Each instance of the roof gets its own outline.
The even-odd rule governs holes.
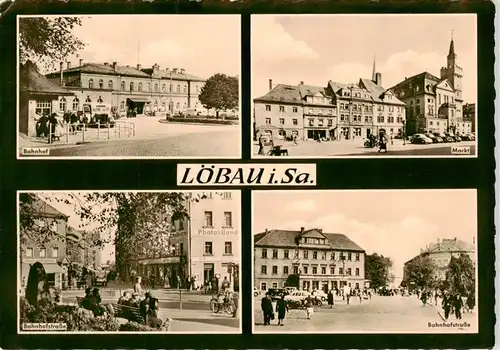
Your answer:
[[[315,95],[320,92],[323,96],[327,95],[326,91],[324,87],[310,85],[300,84],[298,86],[300,95],[303,98],[307,96]]]
[[[370,94],[372,98],[375,102],[395,104],[398,105],[405,105],[405,103],[400,100],[394,95],[391,100],[384,99],[384,95],[388,90],[381,86],[376,84],[375,82],[370,79],[365,79],[361,78],[360,81],[365,88]]]
[[[21,65],[20,69],[19,82],[21,92],[27,92],[33,94],[50,95],[54,95],[58,96],[63,95],[74,95],[74,93],[52,82],[43,75],[39,73],[34,63],[28,60],[25,64]]]
[[[330,80],[328,83],[329,87],[333,90],[334,93],[338,93],[338,91],[344,88],[346,88],[353,84],[348,84],[336,82]]]
[[[447,252],[461,252],[466,251],[470,252],[475,250],[475,246],[473,244],[465,242],[456,238],[451,239],[442,239],[441,241],[431,244],[428,248],[424,250],[424,253],[428,253]]]
[[[413,84],[418,85],[423,87],[425,80],[430,80],[436,83],[438,83],[442,81],[443,80],[434,75],[428,72],[425,71],[423,72],[415,75],[405,79],[394,86],[390,89],[398,88],[402,88],[406,86],[407,84],[411,82]]]
[[[204,82],[207,80],[206,79],[189,74],[178,72],[180,71],[175,72],[172,70],[159,70],[158,73],[159,73],[159,77],[168,79],[172,78],[174,80],[188,80],[195,81]],[[142,69],[142,72],[144,72],[148,74],[149,77],[152,74],[153,70],[152,68],[145,68],[147,69]]]
[[[454,44],[454,40],[452,38],[451,40],[449,49],[449,53],[448,56],[455,56]]]
[[[257,246],[284,247],[297,247],[296,238],[302,235],[315,231],[325,237],[328,241],[330,248],[335,249],[358,251],[363,251],[365,250],[351,240],[344,234],[332,233],[324,233],[316,229],[305,230],[304,232],[299,231],[276,229],[274,229],[266,232],[259,233],[254,236],[254,245]]]
[[[132,76],[143,77],[151,77],[144,72],[133,67],[123,66],[116,66],[116,71],[111,64],[86,63],[81,66],[79,66],[63,70],[63,74],[66,73],[80,72],[85,73],[103,74],[120,75]],[[54,72],[47,75],[54,75],[59,74],[59,72]]]
[[[261,102],[286,102],[300,104],[302,103],[300,91],[298,86],[281,84],[278,84],[270,91],[265,95],[261,97],[254,99],[254,101]]]
[[[36,210],[37,210],[39,215],[43,217],[47,217],[62,218],[67,219],[69,216],[59,211],[49,204],[37,196],[31,203],[32,208]]]

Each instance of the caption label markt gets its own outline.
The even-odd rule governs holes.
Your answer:
[[[316,186],[316,164],[177,164],[177,183],[179,186],[194,185],[226,185],[275,186]]]

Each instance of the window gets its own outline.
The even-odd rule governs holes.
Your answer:
[[[322,119],[318,119],[318,126],[323,126],[324,122],[324,120]]]
[[[389,106],[389,112],[394,112],[394,106]]]
[[[65,112],[66,110],[66,100],[63,96],[60,101],[59,107],[61,112]]]
[[[347,259],[349,261],[353,260],[352,259],[352,253],[348,252]]]
[[[322,260],[326,260],[326,252],[322,252]]]
[[[121,111],[125,111],[125,101],[121,101],[120,105],[120,109]]]
[[[304,274],[308,274],[308,266],[304,266],[303,268],[304,272]]]
[[[360,261],[360,253],[356,253],[356,261]]]
[[[304,259],[308,259],[308,251],[304,251],[303,253],[303,257]]]
[[[162,89],[161,90],[164,94],[166,91],[166,84],[162,84]]]
[[[225,223],[225,227],[232,227],[232,213],[230,212],[224,212]]]
[[[277,282],[273,282],[272,284],[272,288],[278,288],[278,283]]]
[[[267,284],[265,282],[261,282],[261,290],[265,291],[266,289],[267,291]]]
[[[358,276],[360,275],[360,270],[361,269],[357,268],[355,270],[355,275]]]
[[[312,119],[309,119],[309,126],[314,126],[314,119],[310,118]]]
[[[176,90],[177,93],[180,93],[180,85],[177,85]]]
[[[313,254],[313,259],[316,260],[317,258],[317,251],[314,251]]]
[[[46,248],[41,248],[40,251],[40,258],[45,258],[46,256]]]
[[[205,219],[204,226],[207,227],[213,227],[213,222],[212,211],[205,211],[204,216],[205,214]]]
[[[326,267],[321,267],[321,274],[325,275],[326,273]]]
[[[279,121],[280,125],[284,125],[285,119],[284,118],[280,118]]]
[[[79,106],[79,99],[75,97],[73,100],[72,106],[72,110],[75,111],[77,111]]]
[[[287,259],[289,258],[289,250],[284,250],[284,258]]]
[[[278,266],[272,266],[272,273],[273,275],[278,274]]]
[[[293,272],[294,274],[298,274],[299,273],[298,266],[293,266]]]
[[[333,126],[333,120],[331,119],[328,120],[328,125],[329,127]]]
[[[104,83],[102,79],[100,79],[98,85],[99,83],[99,89],[103,89],[103,87]]]
[[[57,247],[53,247],[52,250],[52,258],[58,258],[59,252],[59,248]]]
[[[283,106],[279,106],[279,111],[281,112],[285,112],[285,107]]]
[[[283,273],[284,275],[288,275],[289,271],[289,267],[287,266],[283,266]]]
[[[224,192],[222,198],[222,199],[226,200],[231,199],[231,192]]]
[[[312,268],[312,274],[317,274],[317,268],[318,267],[314,266]]]
[[[261,274],[266,275],[267,273],[267,267],[266,265],[262,265],[261,268]]]
[[[379,116],[378,115],[377,120],[379,123],[384,123],[385,121],[385,117],[383,116]]]
[[[173,87],[171,83],[169,86],[169,92],[173,92]]]
[[[266,124],[269,125],[271,124],[271,118],[266,118],[265,121],[266,119]]]
[[[293,125],[298,125],[298,120],[297,119],[293,119],[293,121],[292,119]]]
[[[125,82],[121,82],[121,91],[125,91],[126,82],[125,84]]]
[[[342,275],[343,275],[343,269],[341,266],[339,269],[339,274]]]
[[[185,220],[181,219],[177,222],[179,222],[179,230],[184,230],[184,221]]]
[[[89,88],[89,89],[93,89],[93,79],[89,79],[89,84],[88,82]]]
[[[416,106],[416,114],[419,115],[420,113],[420,106]]]
[[[154,92],[157,93],[159,92],[159,84],[157,83],[155,83],[154,88]]]
[[[178,101],[176,104],[176,109],[179,110],[180,108],[180,104]]]
[[[108,82],[108,89],[112,90],[113,88],[113,82],[114,81],[110,80]]]
[[[130,90],[131,92],[134,91],[134,83],[132,82],[130,82]]]
[[[225,242],[225,255],[232,255],[232,242]]]
[[[183,90],[184,93],[187,93],[187,87],[188,86],[184,85]]]
[[[26,251],[26,257],[30,258],[33,257],[33,248],[27,248]]]
[[[103,100],[101,96],[100,95],[97,101],[99,103],[103,103]]]
[[[267,105],[265,106],[266,110],[267,111],[271,111],[271,105]]]
[[[138,85],[138,91],[140,91],[141,93],[142,89],[142,82],[139,82]]]
[[[335,252],[332,252],[331,255],[331,260],[335,260]]]
[[[390,116],[392,117],[388,117],[388,123],[394,123],[394,117]]]
[[[210,240],[210,242],[205,242],[205,253],[203,254],[208,255],[213,255],[213,244]]]
[[[346,270],[346,274],[350,276],[352,273],[351,268],[347,268]]]
[[[298,108],[296,107],[292,107],[292,111],[293,113],[297,113],[298,112]]]
[[[262,249],[262,253],[261,257],[263,258],[267,258],[267,249]]]
[[[278,258],[278,250],[277,249],[273,249],[273,258]]]

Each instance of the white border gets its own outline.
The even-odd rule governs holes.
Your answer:
[[[374,190],[365,189],[361,190],[305,190],[301,189],[292,191],[305,192],[326,192],[333,195],[336,192],[357,192],[361,191],[366,192],[383,192],[410,191],[414,192],[421,191],[445,192],[470,191],[474,191],[475,195],[476,213],[475,257],[476,258],[475,279],[476,283],[475,287],[476,309],[476,316],[475,314],[477,332],[457,331],[423,333],[418,331],[399,331],[395,330],[391,331],[386,330],[376,331],[365,331],[361,330],[343,331],[335,331],[334,329],[327,331],[305,331],[300,329],[287,331],[256,331],[255,326],[255,309],[254,311],[255,301],[254,293],[255,283],[255,248],[254,243],[255,234],[253,226],[255,201],[254,194],[257,192],[264,192],[264,190],[251,190],[251,229],[252,253],[251,257],[252,299],[251,311],[252,315],[252,334],[271,334],[275,335],[286,334],[414,334],[437,335],[445,334],[448,335],[468,335],[479,334],[479,308],[478,299],[479,295],[478,282],[478,267],[479,263],[478,258],[478,228],[479,222],[477,197],[477,189],[472,188],[466,189],[387,189],[382,190],[378,189]],[[290,192],[293,190],[266,190],[266,192]]]
[[[254,31],[253,27],[254,23],[252,19],[256,17],[294,17],[298,16],[303,17],[333,17],[337,16],[348,17],[387,16],[420,16],[424,17],[435,16],[474,16],[475,25],[476,67],[476,79],[475,126],[475,155],[395,155],[386,155],[382,156],[370,155],[366,155],[366,153],[361,153],[358,155],[347,155],[293,156],[285,157],[288,159],[382,159],[415,158],[448,158],[452,159],[461,158],[477,158],[479,153],[478,140],[478,118],[477,114],[478,108],[478,78],[477,74],[478,66],[477,57],[478,53],[477,38],[477,14],[473,13],[415,14],[400,14],[302,14],[298,15],[290,14],[252,14],[250,24],[251,28],[250,51],[251,53],[250,62],[251,73],[250,82],[253,87],[253,71],[252,49],[254,40],[252,34]],[[250,87],[251,126],[250,147],[251,159],[274,159],[273,156],[260,155],[254,154],[253,148],[254,124],[254,99],[260,96],[254,96]],[[460,147],[460,143],[454,143],[450,148],[454,146]]]
[[[241,190],[231,190],[180,190],[176,191],[172,190],[124,190],[122,191],[114,190],[35,190],[31,191],[27,190],[20,190],[16,191],[16,216],[16,227],[17,231],[16,236],[19,237],[20,231],[19,198],[20,194],[25,193],[66,193],[70,192],[93,193],[128,193],[133,192],[156,193],[190,193],[223,192],[230,192],[234,193],[239,192],[239,203],[240,213],[239,224],[240,240],[239,253],[240,257],[239,266],[239,296],[238,301],[239,323],[239,328],[234,331],[221,332],[211,331],[189,331],[183,332],[169,331],[165,332],[155,331],[148,332],[144,331],[133,332],[129,331],[61,331],[21,331],[20,326],[20,297],[19,293],[20,275],[20,240],[17,238],[16,265],[16,295],[17,315],[16,320],[17,324],[16,329],[18,335],[41,334],[54,334],[61,335],[84,334],[148,334],[148,335],[163,334],[242,334],[242,320],[243,316],[242,309],[242,300],[244,284],[242,282],[242,246],[243,242],[242,227],[242,195]],[[208,303],[207,310],[209,310]],[[197,322],[193,322],[195,325]]]
[[[201,160],[218,158],[219,159],[241,159],[242,155],[242,127],[243,123],[242,102],[242,92],[241,37],[241,16],[238,14],[210,14],[206,15],[194,14],[178,15],[180,14],[99,14],[77,15],[64,14],[58,15],[48,15],[17,15],[16,22],[16,95],[17,99],[16,104],[16,159],[19,160],[117,160],[140,159],[184,160],[185,159],[197,159]],[[19,106],[20,102],[19,97],[19,68],[20,64],[19,59],[19,18],[47,17],[95,17],[99,16],[120,16],[124,17],[129,16],[161,16],[172,17],[201,16],[205,17],[210,16],[214,17],[214,21],[221,16],[233,16],[239,18],[237,31],[240,33],[240,49],[238,52],[238,56],[240,67],[238,74],[239,86],[239,104],[238,108],[239,118],[239,124],[235,126],[228,125],[228,127],[239,127],[239,141],[236,147],[238,151],[239,155],[233,156],[227,156],[223,157],[215,155],[205,156],[60,156],[20,156],[19,133]],[[42,145],[40,148],[44,148]]]

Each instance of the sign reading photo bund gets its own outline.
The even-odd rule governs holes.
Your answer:
[[[177,164],[177,185],[182,186],[205,185],[205,186],[220,185],[239,186],[243,185],[252,186],[316,186],[316,164],[285,164],[281,163],[279,164]]]

